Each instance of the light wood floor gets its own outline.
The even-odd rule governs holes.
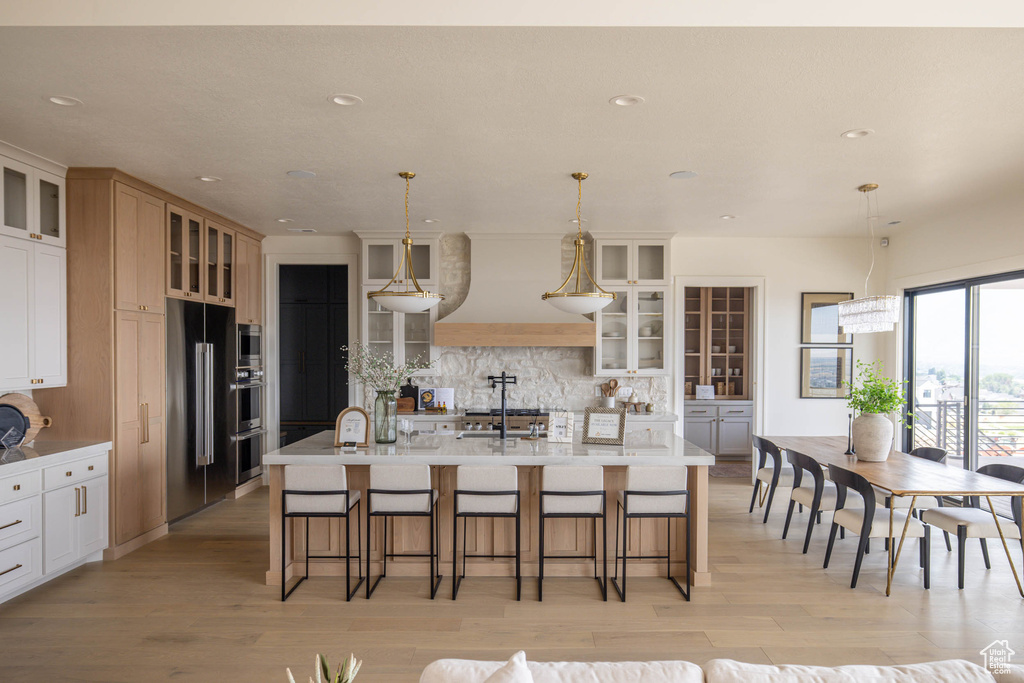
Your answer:
[[[779,540],[785,509],[779,502],[768,526],[746,512],[751,489],[744,479],[711,479],[711,553],[713,586],[696,590],[689,605],[662,579],[631,579],[629,603],[600,602],[595,582],[584,579],[546,579],[544,603],[536,603],[535,581],[525,582],[523,603],[515,603],[511,579],[466,579],[456,603],[450,600],[449,568],[437,601],[426,599],[427,580],[387,578],[369,602],[361,597],[345,604],[342,579],[320,578],[307,581],[282,605],[276,588],[263,585],[267,554],[267,489],[216,506],[172,528],[172,534],[117,561],[84,567],[0,606],[0,681],[212,681],[216,680],[283,681],[286,665],[304,681],[319,650],[333,662],[352,650],[366,662],[358,681],[415,681],[426,663],[445,656],[503,660],[520,647],[536,660],[684,659],[700,663],[719,656],[762,663],[905,663],[961,656],[979,663],[978,650],[999,637],[1019,652],[1024,645],[1024,601],[1018,596],[1001,549],[992,553],[993,571],[985,572],[976,542],[969,546],[967,590],[957,591],[955,554],[947,554],[938,534],[933,553],[932,590],[922,590],[915,548],[902,559],[893,596],[885,598],[882,548],[868,556],[858,589],[849,589],[854,541],[840,543],[829,570],[821,569],[828,525],[819,526],[808,556],[800,554],[799,532],[785,542]],[[1021,561],[1019,544],[1012,552]]]

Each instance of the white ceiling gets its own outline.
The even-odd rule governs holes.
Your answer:
[[[891,234],[974,204],[1019,195],[1024,184],[1024,29],[245,27],[26,28],[0,27],[0,139],[70,166],[116,166],[268,234],[285,234],[285,227],[314,227],[322,233],[402,228],[402,170],[416,170],[411,199],[412,229],[571,232],[577,194],[571,171],[588,170],[583,209],[588,230],[674,231],[689,235],[796,236],[865,234],[858,184],[877,181],[884,220],[903,220]],[[365,104],[343,108],[328,102],[329,94],[357,93]],[[610,96],[640,94],[648,101],[637,107],[611,106]],[[48,103],[51,94],[78,97],[85,105],[68,109]],[[855,140],[840,138],[841,131],[873,127],[877,134]],[[300,181],[284,175],[289,169],[313,169],[318,178]],[[698,178],[672,181],[669,172],[694,169]],[[199,183],[197,175],[220,176],[220,183]],[[442,221],[426,227],[423,217]]]

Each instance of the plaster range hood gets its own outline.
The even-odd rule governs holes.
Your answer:
[[[591,347],[595,346],[596,324],[582,316],[562,312],[540,299],[542,294],[562,281],[561,247],[562,235],[540,234],[517,235],[469,234],[471,242],[469,294],[461,306],[434,326],[434,344],[438,346],[553,347]]]

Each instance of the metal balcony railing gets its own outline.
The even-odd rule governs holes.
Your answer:
[[[996,401],[980,401],[977,419],[978,434],[976,448],[979,458],[990,457],[1024,457],[1024,400],[1000,400]],[[962,459],[967,447],[967,435],[963,401],[952,400],[916,404],[914,410],[914,446],[934,446],[946,449],[950,458]]]

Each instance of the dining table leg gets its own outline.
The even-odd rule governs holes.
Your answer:
[[[1019,592],[1022,597],[1024,597],[1024,588],[1022,588],[1021,580],[1016,569],[1007,543],[997,515],[994,509],[990,496],[985,496],[987,502],[998,532]]]
[[[894,553],[893,532],[895,506],[890,497],[889,512],[889,570],[887,576],[886,596],[890,596],[893,577],[909,526],[916,503],[917,496],[915,494],[911,499],[910,507],[907,511],[907,515],[902,532],[899,544]]]

